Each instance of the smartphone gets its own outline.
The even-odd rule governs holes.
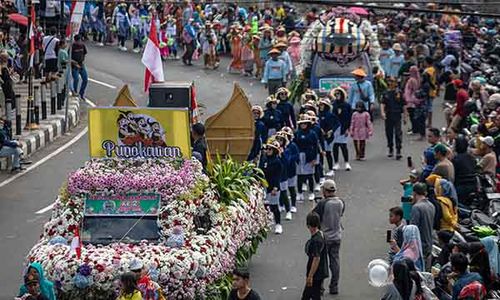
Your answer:
[[[392,230],[387,230],[386,233],[386,242],[389,243],[391,242],[392,238]]]
[[[413,169],[413,165],[412,158],[413,157],[409,156],[407,158],[407,164],[408,168]]]

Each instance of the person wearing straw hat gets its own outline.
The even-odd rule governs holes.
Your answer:
[[[228,34],[228,39],[230,40],[231,52],[232,59],[228,68],[229,73],[241,73],[243,66],[242,59],[241,61],[242,41],[241,26],[237,23],[230,26],[230,31]]]
[[[281,224],[281,216],[279,208],[280,188],[280,180],[283,166],[279,156],[281,147],[279,142],[271,140],[265,145],[265,157],[261,161],[260,167],[263,171],[268,184],[266,192],[265,204],[273,214],[275,223],[275,234],[281,234],[283,231]]]
[[[292,128],[296,128],[296,120],[294,108],[292,104],[288,101],[289,95],[290,97],[290,92],[287,88],[283,87],[280,87],[276,93],[276,97],[279,101],[277,108],[281,113],[282,114],[282,118],[284,125]]]
[[[288,153],[285,153],[285,150],[289,143],[288,137],[286,133],[280,131],[276,133],[275,138],[279,143],[281,147],[281,153],[280,158],[283,166],[280,181],[280,200],[279,198],[280,206],[280,212],[286,212],[285,220],[292,220],[292,216],[291,212],[290,201],[288,197],[288,162],[287,164],[288,158]]]
[[[275,43],[281,43],[283,42],[286,46],[287,40],[286,31],[284,27],[283,26],[279,26],[276,31],[275,36]]]
[[[334,132],[340,127],[340,123],[336,115],[331,112],[332,104],[328,98],[321,98],[319,102],[319,114],[318,114],[321,131],[324,141],[324,146],[325,154],[328,166],[328,171],[325,176],[331,177],[334,176],[333,163],[333,159],[332,155],[334,140]]]
[[[399,74],[399,71],[404,61],[404,58],[402,46],[398,43],[394,43],[392,47],[393,52],[394,54],[390,59],[389,67],[388,70],[383,69],[386,73],[386,77],[391,77],[398,78]]]
[[[216,35],[211,22],[207,20],[205,24],[205,28],[203,34],[201,35],[202,47],[202,51],[204,59],[204,67],[209,68],[216,69],[216,61],[215,57],[216,55],[217,35]]]
[[[254,139],[251,150],[247,159],[247,161],[253,161],[257,163],[259,161],[262,148],[262,145],[266,142],[268,137],[267,132],[267,128],[263,121],[264,112],[261,106],[255,105],[257,106],[252,106],[252,113],[254,118],[255,126]]]
[[[311,100],[314,102],[317,101],[317,97],[318,98],[314,90],[308,88],[301,96],[301,103],[304,104],[308,101]]]
[[[358,101],[362,101],[365,106],[365,109],[370,112],[373,110],[373,106],[375,102],[375,95],[373,87],[370,81],[366,80],[367,74],[362,68],[358,68],[350,73],[355,77],[356,83],[351,84],[348,94],[348,98],[352,109],[355,109]]]
[[[283,122],[282,114],[277,108],[279,102],[280,101],[273,96],[269,96],[266,101],[266,109],[264,110],[264,114],[263,121],[266,126],[268,130],[267,134],[269,138],[282,128]]]
[[[341,149],[345,164],[345,170],[350,172],[351,168],[349,161],[349,155],[347,146],[352,110],[350,105],[347,101],[347,94],[344,88],[339,87],[332,90],[330,94],[330,98],[334,100],[332,104],[332,111],[337,117],[340,123],[340,125],[334,133],[334,138],[333,153],[334,163],[333,170],[336,171],[340,169],[339,160],[339,148]]]
[[[300,107],[299,112],[300,114],[304,114],[308,112],[309,111],[313,111],[315,114],[317,111],[317,109],[316,102],[312,100],[309,100],[306,102]]]
[[[258,34],[254,34],[253,36],[252,34],[252,49],[256,68],[256,72],[255,72],[254,76],[256,79],[260,79],[262,75],[263,63],[260,57],[260,52],[259,45],[261,38]]]
[[[283,127],[281,132],[287,135],[289,142],[284,151],[284,153],[287,158],[287,166],[288,180],[287,184],[291,202],[290,213],[297,213],[296,203],[297,199],[297,192],[296,188],[297,184],[297,168],[299,161],[299,149],[297,145],[294,140],[294,136],[293,129],[289,127]]]
[[[298,190],[297,199],[299,202],[304,200],[302,185],[307,182],[308,184],[310,194],[308,200],[313,201],[315,197],[314,192],[314,181],[313,176],[315,169],[317,154],[319,153],[318,138],[312,129],[313,121],[308,115],[302,115],[297,123],[299,127],[295,134],[295,141],[299,149],[299,162],[297,170],[298,179],[297,186]]]
[[[295,71],[296,68],[300,63],[301,56],[300,45],[301,41],[300,37],[294,36],[290,39],[289,43],[289,47],[287,48],[287,52],[289,53],[292,63],[292,69]],[[292,75],[295,76],[295,72]]]
[[[324,180],[323,165],[323,157],[325,154],[324,146],[325,146],[324,142],[324,138],[322,134],[321,129],[318,118],[315,111],[310,110],[306,112],[306,116],[307,114],[313,122],[312,129],[316,135],[318,139],[318,147],[319,151],[317,155],[315,167],[314,178],[315,182],[314,189],[315,193],[320,191],[320,184],[322,184]]]
[[[260,38],[258,49],[259,47],[259,55],[262,62],[262,68],[268,59],[268,54],[270,50],[271,50],[273,46],[272,33],[272,28],[266,24],[266,25],[260,28],[262,35],[261,40]]]
[[[269,95],[273,95],[277,92],[278,88],[286,85],[287,77],[287,71],[286,64],[282,60],[278,59],[280,52],[278,49],[274,48],[268,52],[272,59],[267,60],[264,69],[264,73],[261,82],[264,83],[265,87],[268,91]]]
[[[287,43],[285,42],[278,42],[274,47],[278,49],[281,52],[278,58],[284,62],[285,62],[286,66],[286,78],[289,79],[293,71],[293,63],[289,54],[287,50]]]

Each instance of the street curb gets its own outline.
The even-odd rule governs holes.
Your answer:
[[[54,115],[48,115],[46,120],[40,120],[39,129],[30,131],[23,130],[22,135],[13,137],[17,140],[21,143],[23,152],[25,157],[32,155],[32,154],[50,144],[64,133],[65,123],[64,106],[62,110],[58,111],[58,113]],[[69,129],[74,128],[79,124],[80,98],[69,96],[70,102],[68,109],[68,115]],[[12,161],[6,157],[0,157],[0,170],[6,170],[11,167]]]
[[[64,128],[65,127],[64,112],[54,115],[47,116],[47,120],[40,120],[39,128],[38,130],[23,132],[23,135],[14,137],[21,142],[23,151],[25,156],[28,156],[41,149],[52,142],[63,134]],[[77,127],[79,119],[80,101],[78,97],[70,97],[70,104],[68,108],[68,115],[69,127],[72,128]]]

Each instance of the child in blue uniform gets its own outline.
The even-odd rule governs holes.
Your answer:
[[[337,88],[332,90],[330,97],[334,100],[332,104],[332,113],[337,116],[340,123],[340,127],[334,132],[334,136],[333,155],[335,164],[334,165],[333,170],[337,170],[340,168],[339,163],[339,148],[341,149],[342,153],[345,163],[345,170],[350,172],[351,168],[349,162],[349,158],[347,145],[350,125],[351,121],[351,116],[352,110],[350,105],[347,101],[347,95],[346,91],[342,88]]]
[[[263,119],[264,113],[262,107],[258,106],[253,106],[252,111],[255,122],[255,130],[254,139],[253,143],[252,148],[246,161],[252,161],[258,163],[262,149],[263,144],[267,141],[267,128],[264,123],[262,117]]]
[[[318,139],[318,150],[317,154],[314,174],[314,178],[315,182],[314,189],[315,193],[320,191],[320,185],[324,181],[323,166],[323,160],[322,158],[325,153],[324,148],[324,141],[320,126],[318,120],[314,111],[308,111],[307,114],[309,116],[313,123],[311,128],[316,135]]]
[[[286,133],[289,142],[285,149],[284,153],[287,158],[288,190],[290,195],[291,205],[290,211],[293,213],[297,212],[296,204],[297,196],[296,185],[297,187],[297,168],[299,161],[299,149],[297,145],[294,141],[294,135],[293,130],[289,127],[283,127],[281,132]]]
[[[288,157],[289,153],[285,152],[285,150],[289,142],[286,133],[280,131],[274,136],[279,143],[281,147],[281,154],[280,158],[283,166],[281,175],[280,184],[280,212],[286,211],[285,220],[291,220],[292,218],[290,202],[287,191],[288,191]]]
[[[282,88],[279,88],[276,94],[276,98],[277,98],[279,102],[277,108],[281,113],[282,114],[282,118],[284,125],[285,126],[293,128],[296,128],[296,121],[294,109],[293,105],[288,101],[289,99],[290,93],[288,89],[284,87],[280,87]]]
[[[261,160],[261,168],[265,174],[265,178],[268,184],[266,195],[265,204],[273,214],[275,223],[275,233],[280,234],[283,232],[281,224],[281,217],[279,208],[280,188],[280,182],[283,166],[279,156],[280,146],[276,140],[266,144],[265,151],[265,159]]]
[[[310,201],[314,200],[314,181],[313,176],[315,168],[317,156],[319,152],[318,143],[318,138],[312,129],[313,121],[308,116],[304,115],[297,121],[299,128],[295,135],[295,142],[299,149],[299,162],[297,170],[298,180],[297,184],[298,190],[297,200],[301,201],[304,200],[303,193],[302,184],[307,181],[310,193],[309,197]]]
[[[324,146],[325,154],[328,165],[328,171],[326,175],[330,177],[334,175],[333,166],[333,160],[332,153],[334,142],[334,132],[340,127],[340,123],[336,115],[331,112],[332,104],[328,98],[321,98],[319,104],[319,121],[321,129],[321,133],[323,137],[324,141]]]
[[[266,107],[264,114],[263,121],[266,126],[268,130],[268,138],[272,136],[283,127],[282,123],[283,123],[281,112],[277,109],[278,101],[274,96],[270,96],[267,98]]]

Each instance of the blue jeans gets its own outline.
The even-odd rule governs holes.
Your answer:
[[[84,64],[81,66],[83,67],[79,68],[73,66],[72,69],[73,89],[73,93],[77,93],[79,81],[79,77],[80,75],[82,79],[82,83],[80,87],[79,95],[83,98],[84,96],[88,81],[88,78],[87,71]]]
[[[17,148],[10,147],[8,146],[4,146],[0,148],[0,157],[11,157],[12,159],[12,164],[14,168],[19,168],[20,166],[20,161],[21,149],[16,147]]]

